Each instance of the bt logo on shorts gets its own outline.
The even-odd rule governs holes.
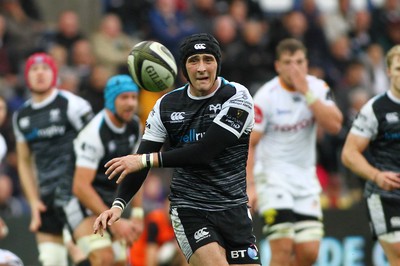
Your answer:
[[[231,258],[234,259],[242,258],[246,257],[246,252],[248,257],[254,260],[257,260],[258,258],[258,250],[256,246],[255,245],[251,245],[247,250],[235,250],[231,251]]]
[[[201,241],[201,240],[210,236],[208,231],[206,231],[207,229],[208,228],[204,227],[194,233],[194,238],[196,241],[197,242]]]

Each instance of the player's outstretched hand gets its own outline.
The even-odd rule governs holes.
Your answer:
[[[141,159],[141,155],[135,155],[137,154],[133,155],[129,155],[121,157],[118,157],[111,160],[106,163],[105,166],[107,168],[106,172],[105,172],[108,177],[109,180],[113,179],[115,176],[119,175],[119,177],[116,182],[118,184],[124,179],[127,174],[135,172],[140,170],[144,168],[144,166]]]
[[[101,236],[103,236],[104,232],[107,228],[107,226],[111,226],[112,224],[120,219],[122,212],[121,208],[116,208],[114,207],[100,214],[95,221],[93,228],[94,233],[95,235],[98,231]]]

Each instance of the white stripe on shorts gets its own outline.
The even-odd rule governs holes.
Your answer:
[[[179,245],[187,260],[188,262],[189,258],[193,255],[193,250],[192,250],[188,240],[184,231],[184,228],[180,219],[178,215],[177,208],[172,208],[171,215],[170,213],[172,225],[176,236],[177,242],[178,240]]]

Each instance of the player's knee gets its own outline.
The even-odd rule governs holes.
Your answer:
[[[103,237],[97,234],[90,235],[82,237],[77,240],[77,245],[81,251],[83,251],[85,255],[89,257],[92,265],[110,265],[114,262],[114,258],[111,239],[109,234],[105,233]]]
[[[46,243],[41,243],[38,245],[39,255],[39,260],[43,266],[67,266],[68,264],[67,253],[67,249],[61,244],[49,242],[44,242]]]
[[[114,254],[114,261],[117,262],[123,262],[123,265],[127,258],[127,247],[125,243],[121,241],[114,241],[112,244],[112,246]]]
[[[294,225],[295,233],[295,241],[296,243],[300,243],[314,241],[320,241],[324,235],[324,231],[322,222],[316,220],[314,221],[304,221],[298,222]]]
[[[294,228],[293,227],[293,223],[288,222],[286,223],[282,223],[270,225],[266,226],[264,230],[267,236],[267,240],[272,240],[284,238],[289,238],[293,239],[295,234]]]

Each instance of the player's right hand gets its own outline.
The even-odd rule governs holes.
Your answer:
[[[116,208],[114,207],[100,214],[95,221],[95,222],[93,226],[94,233],[95,235],[98,231],[101,236],[105,235],[104,234],[104,232],[107,228],[107,226],[110,226],[121,218],[122,211],[120,208]]]
[[[128,219],[120,219],[119,221],[113,224],[110,228],[112,233],[116,238],[117,239],[121,239],[125,240],[128,245],[132,245],[133,242],[137,240],[140,234],[139,234],[134,230],[134,226],[132,221]]]
[[[399,173],[397,173],[389,171],[382,171],[378,173],[375,178],[375,181],[378,186],[384,190],[391,191],[391,190],[400,189],[400,177]]]
[[[31,220],[29,228],[31,232],[37,232],[37,231],[41,225],[41,217],[40,213],[43,212],[45,212],[47,208],[43,202],[39,200],[35,201],[36,202],[31,203]]]

